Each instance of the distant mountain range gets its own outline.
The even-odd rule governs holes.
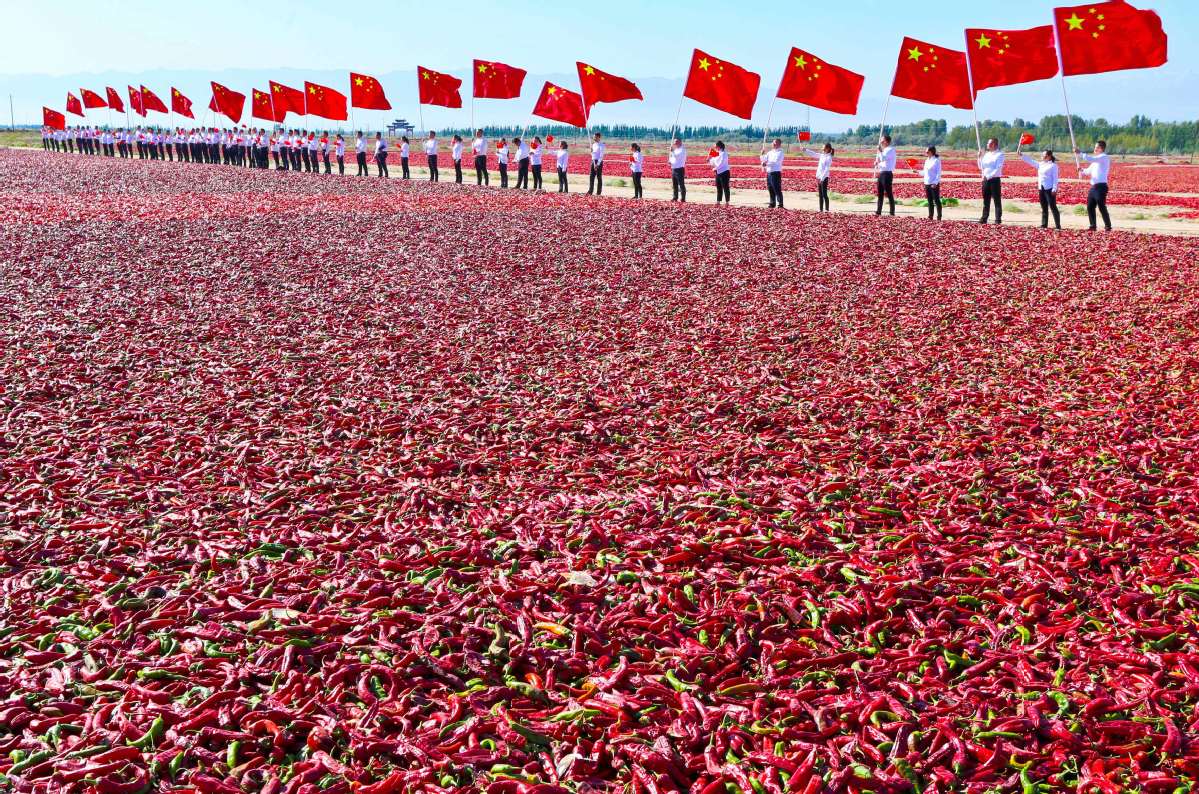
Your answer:
[[[348,71],[307,71],[281,67],[277,69],[163,70],[147,73],[104,72],[58,76],[27,74],[0,75],[0,125],[9,123],[9,94],[16,124],[40,124],[42,105],[63,110],[67,90],[77,93],[82,86],[102,93],[105,86],[113,86],[125,96],[126,86],[145,84],[168,102],[170,88],[175,86],[192,100],[199,121],[212,115],[206,108],[211,95],[211,79],[248,94],[253,87],[265,90],[270,79],[298,87],[305,79],[348,92]],[[1196,118],[1196,103],[1179,100],[1199,95],[1199,75],[1188,72],[1123,72],[1068,80],[1072,112],[1081,116],[1124,121],[1136,114],[1173,121]],[[732,127],[742,126],[740,120],[687,100],[679,113],[684,78],[634,77],[646,101],[596,106],[592,120],[604,124],[644,124],[670,126],[677,113],[683,125],[717,124]],[[463,92],[464,106],[460,111],[428,106],[418,110],[415,69],[377,74],[394,108],[390,113],[355,111],[354,122],[359,127],[380,128],[394,118],[406,118],[421,128],[462,127],[471,123],[470,66],[447,70],[464,78]],[[978,114],[983,119],[1039,118],[1044,115],[1064,112],[1060,81],[1052,80],[1027,85],[990,90],[979,98]],[[529,74],[520,100],[478,100],[473,115],[476,124],[524,124],[545,79],[570,87],[578,86],[575,74]],[[878,124],[882,116],[888,85],[868,80],[855,118],[812,110],[811,125],[816,132],[841,132],[861,124]],[[931,117],[945,118],[951,125],[971,123],[971,113],[894,99],[887,120],[899,124]],[[809,119],[807,108],[780,100],[771,116],[772,124],[803,125]],[[774,86],[764,84],[755,109],[753,124],[766,124]],[[182,124],[179,117],[150,113],[150,124]],[[107,123],[108,111],[94,109],[86,118],[101,124]],[[313,126],[327,126],[313,118]],[[113,115],[113,124],[124,122]]]

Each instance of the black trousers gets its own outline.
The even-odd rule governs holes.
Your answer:
[[[721,203],[722,199],[727,203],[731,200],[730,187],[731,171],[726,171],[715,175],[715,182],[717,194],[717,204]],[[772,202],[771,206],[774,206]]]
[[[643,197],[642,180],[642,172],[634,172],[631,174],[634,191],[634,199],[640,199]]]
[[[331,174],[331,167],[330,154],[327,149],[322,153],[322,157],[324,165],[324,173]]]
[[[1107,206],[1107,199],[1109,188],[1108,183],[1101,183],[1092,185],[1088,193],[1087,208],[1090,230],[1097,230],[1097,223],[1096,210],[1101,214],[1104,222],[1105,229],[1110,231],[1112,226]]]
[[[1060,213],[1057,204],[1056,191],[1039,188],[1039,197],[1042,213],[1042,228],[1048,228],[1049,218],[1050,214],[1052,214],[1055,226],[1059,231],[1061,228]]]
[[[439,182],[438,155],[434,154],[432,155],[428,155],[429,181],[434,182]]]
[[[603,179],[603,162],[592,161],[590,166],[588,195],[594,194],[598,195],[602,195]]]
[[[529,163],[529,158],[523,158],[518,161],[518,173],[515,187],[518,189],[528,189]]]
[[[344,155],[338,155],[336,159],[338,164],[339,171],[339,175],[344,175]]]
[[[461,158],[454,159],[455,183],[462,184],[463,180],[463,176]]]
[[[829,176],[822,179],[818,180],[818,211],[831,211],[831,206],[829,194]]]
[[[672,168],[672,201],[686,201],[686,191],[685,168]]]
[[[489,176],[487,170],[487,159],[485,155],[476,155],[474,160],[477,183],[477,185],[485,185],[489,184]]]
[[[538,164],[531,166],[533,178],[533,190],[541,190],[543,186],[542,173],[542,165]]]
[[[889,214],[895,216],[895,202],[893,188],[893,182],[894,174],[890,171],[881,171],[877,178],[877,195],[876,216],[881,216],[882,212],[884,197],[889,201]]]
[[[409,161],[409,157],[401,157],[401,163],[402,179],[410,179]]]
[[[925,195],[928,205],[928,218],[938,220],[942,220],[942,206],[940,185],[929,185],[924,185]]]
[[[219,162],[221,146],[217,143],[213,143],[208,146],[209,163],[215,164]]]
[[[983,180],[982,186],[983,202],[983,211],[981,222],[986,223],[990,217],[991,207],[994,203],[995,223],[998,224],[1002,222],[1002,197],[1001,178],[997,177]]]
[[[776,207],[776,199],[778,208],[783,208],[782,174],[780,170],[776,172],[767,172],[766,179],[769,197],[769,204],[770,208]]]
[[[45,151],[50,151],[50,142],[48,138],[43,138],[43,147]]]
[[[381,151],[376,153],[376,157],[378,176],[383,177],[389,177],[389,173],[387,167],[387,151]]]
[[[508,188],[508,167],[507,163],[501,162],[498,165],[500,177],[500,188]]]
[[[559,188],[558,189],[559,193],[568,193],[567,171],[558,167],[557,171]]]
[[[356,175],[360,176],[368,174],[367,159],[365,152],[356,152],[356,161],[358,170]]]

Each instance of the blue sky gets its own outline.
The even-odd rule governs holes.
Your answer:
[[[1025,0],[986,4],[936,0],[907,3],[860,0],[847,7],[834,2],[750,4],[707,0],[635,2],[508,4],[451,4],[449,13],[436,14],[437,4],[426,1],[344,4],[298,0],[282,3],[212,0],[181,6],[156,0],[109,2],[61,0],[47,4],[11,2],[5,10],[6,31],[0,51],[0,92],[13,94],[19,120],[63,101],[59,85],[96,85],[125,78],[167,92],[166,81],[181,82],[199,95],[208,74],[246,80],[240,91],[285,68],[294,77],[310,72],[315,78],[352,69],[380,75],[409,72],[418,64],[461,74],[473,56],[501,60],[526,68],[535,76],[570,74],[577,58],[637,80],[682,80],[694,46],[762,73],[763,89],[754,119],[763,122],[790,45],[799,46],[867,76],[860,118],[827,115],[812,119],[817,130],[877,121],[903,34],[961,49],[964,27],[1022,28],[1050,22],[1053,3]],[[1199,52],[1192,46],[1199,31],[1199,3],[1194,0],[1136,0],[1135,5],[1157,9],[1171,38],[1171,63],[1158,70],[1069,79],[1073,110],[1080,115],[1122,120],[1137,112],[1163,118],[1199,117]],[[980,96],[979,115],[996,118],[1035,117],[1062,111],[1060,85],[1051,81],[1031,86],[995,89]],[[608,106],[603,120],[670,124],[669,83],[644,105]],[[941,116],[962,123],[961,112],[903,101],[893,106],[893,120]],[[483,120],[524,115],[541,85],[526,85],[525,98],[505,106],[489,102]],[[774,119],[783,123],[802,120],[807,111],[781,102]],[[689,103],[682,120],[699,123],[722,118]],[[409,85],[388,89],[401,104],[409,101]],[[428,34],[427,19],[432,9],[438,19],[437,36]],[[453,123],[452,114],[432,110],[439,124]],[[192,99],[206,104],[207,93]]]

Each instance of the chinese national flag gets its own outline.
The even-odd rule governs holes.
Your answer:
[[[1167,62],[1167,39],[1159,16],[1154,11],[1137,9],[1122,0],[1114,0],[1090,5],[1055,8],[1054,15],[1064,74],[1068,76],[1159,66]]]
[[[897,96],[931,104],[946,105],[961,109],[971,109],[973,105],[969,85],[965,53],[935,46],[905,36],[902,44],[892,88],[891,94]]]
[[[66,125],[66,119],[64,114],[48,108],[43,107],[43,125],[56,130],[64,130]]]
[[[1022,133],[1019,141],[1020,145],[1030,145],[1036,143],[1036,138],[1034,134],[1028,133]]]
[[[266,121],[277,122],[282,120],[275,116],[276,112],[272,106],[270,93],[252,89],[252,96],[251,109],[253,118],[261,119]]]
[[[192,102],[176,88],[172,88],[171,93],[171,107],[172,111],[185,117],[194,119],[194,115],[191,108]]]
[[[84,110],[79,98],[68,92],[67,95],[66,110],[71,113],[80,116],[84,116]]]
[[[856,114],[860,95],[864,81],[863,76],[824,61],[808,52],[793,47],[780,86],[777,96],[786,99],[833,112],[847,114]]]
[[[588,64],[576,62],[585,111],[588,116],[592,107],[599,102],[616,102],[628,100],[643,100],[642,94],[634,83],[626,79],[599,70]]]
[[[305,92],[270,80],[269,87],[273,101],[275,120],[282,122],[286,117],[286,113],[290,112],[305,116]]]
[[[83,104],[85,108],[90,109],[103,108],[108,106],[105,99],[95,92],[87,89],[81,89],[81,95]]]
[[[418,78],[420,104],[436,105],[451,108],[462,108],[462,101],[459,91],[463,81],[455,77],[418,66],[417,72]]]
[[[106,91],[107,103],[110,108],[118,112],[124,112],[125,110],[122,98],[116,90],[107,86]]]
[[[145,111],[153,110],[157,112],[168,113],[168,109],[161,99],[156,96],[152,91],[143,85],[140,89],[142,97],[142,106]]]
[[[702,51],[695,49],[683,96],[745,119],[750,119],[760,85],[760,75],[746,70],[730,62],[725,62]]]
[[[212,92],[212,98],[209,107],[215,111],[219,112],[227,117],[235,124],[239,122],[244,111],[246,96],[215,82],[211,82]]]
[[[538,100],[532,112],[536,116],[578,127],[586,127],[586,117],[582,96],[576,93],[546,81]],[[552,136],[546,140],[552,142]]]
[[[350,97],[352,107],[364,109],[379,110],[390,110],[391,106],[379,81],[372,77],[366,75],[350,72]]]
[[[473,95],[477,98],[506,99],[516,98],[520,96],[527,71],[498,62],[484,61],[476,59],[474,63],[474,78]]]
[[[145,117],[147,114],[143,105],[141,91],[130,86],[126,87],[130,102],[130,108],[139,115]]]
[[[305,89],[307,100],[307,113],[327,119],[340,121],[348,119],[346,96],[331,88],[305,81]]]
[[[1058,74],[1058,62],[1052,26],[1047,25],[1031,29],[1004,31],[985,29],[967,29],[965,35],[970,68],[975,93],[991,87],[1017,84],[1052,78]]]

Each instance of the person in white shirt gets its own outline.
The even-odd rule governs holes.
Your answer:
[[[388,148],[386,139],[380,133],[376,133],[375,146],[375,156],[378,172],[378,176],[389,178],[389,173],[387,167]]]
[[[357,176],[364,176],[368,174],[367,166],[366,147],[366,142],[362,132],[358,130],[355,144],[355,148],[357,168]]]
[[[874,169],[876,176],[877,202],[875,216],[881,216],[884,198],[889,201],[889,212],[890,216],[895,216],[895,202],[893,188],[894,171],[896,163],[896,151],[892,143],[891,135],[883,135],[880,140],[874,163]]]
[[[311,172],[319,175],[320,171],[319,142],[315,134],[310,132],[305,146],[311,166]]]
[[[509,149],[507,142],[505,138],[501,138],[497,144],[497,161],[500,178],[500,188],[508,188],[508,175]]]
[[[644,156],[638,143],[631,143],[630,168],[634,191],[634,199],[643,199],[642,177],[644,166]]]
[[[487,168],[487,156],[488,142],[483,133],[482,129],[476,130],[475,138],[472,145],[472,150],[474,154],[474,164],[476,173],[477,185],[489,185],[489,174]]]
[[[533,191],[543,191],[542,170],[542,150],[541,152],[542,141],[539,136],[535,136],[529,148],[529,157],[533,180]]]
[[[686,149],[680,138],[673,138],[668,160],[672,174],[672,201],[686,202],[686,193],[685,170],[687,154]]]
[[[463,180],[462,163],[462,159],[464,148],[464,141],[460,135],[455,134],[452,139],[451,153],[455,172],[455,184],[462,184]]]
[[[831,211],[831,206],[829,194],[829,185],[831,170],[831,166],[835,153],[834,147],[826,142],[821,153],[809,148],[803,149],[806,155],[817,159],[816,175],[818,191],[818,211]]]
[[[562,141],[556,156],[556,166],[559,186],[558,193],[568,193],[568,188],[567,176],[569,163],[569,156],[568,145],[566,141]]]
[[[730,191],[730,177],[729,160],[725,144],[718,139],[713,149],[709,153],[709,162],[714,172],[717,195],[716,201],[717,205],[721,204],[722,198],[727,205],[731,200]]]
[[[1107,198],[1109,190],[1109,179],[1111,163],[1110,157],[1106,152],[1107,144],[1105,140],[1098,140],[1095,145],[1092,155],[1083,154],[1077,150],[1074,152],[1091,165],[1079,171],[1080,177],[1089,177],[1090,189],[1088,193],[1087,208],[1090,231],[1097,231],[1096,210],[1102,215],[1106,231],[1111,231],[1112,225],[1107,206]]]
[[[1050,150],[1046,150],[1039,161],[1026,154],[1020,153],[1018,148],[1019,155],[1023,161],[1036,169],[1038,174],[1038,187],[1039,197],[1042,213],[1042,228],[1048,229],[1049,215],[1052,214],[1056,229],[1061,230],[1060,212],[1057,205],[1056,196],[1059,180],[1059,168],[1054,153]]]
[[[784,208],[784,203],[782,185],[782,170],[785,154],[780,137],[772,142],[771,148],[762,152],[760,156],[760,161],[766,176],[766,181],[769,197],[769,208]]]
[[[517,159],[518,171],[515,187],[518,189],[528,189],[528,177],[530,153],[530,147],[519,137],[514,137],[512,143],[513,155]]]
[[[933,220],[942,220],[942,204],[940,192],[940,187],[942,164],[935,146],[929,146],[926,150],[926,158],[920,171],[924,187],[926,200],[928,204],[928,219]]]
[[[402,179],[406,180],[410,179],[409,161],[410,151],[410,142],[406,135],[401,137],[400,151]]]
[[[331,144],[328,131],[325,131],[320,139],[320,146],[321,156],[323,161],[325,174],[331,174],[331,161],[330,154]]]
[[[343,137],[340,133],[335,137],[334,147],[334,151],[337,161],[339,169],[339,175],[344,175],[344,161],[346,144]]]
[[[426,139],[423,144],[429,170],[429,181],[434,182],[439,182],[438,157],[438,143],[435,131],[429,131]]]
[[[602,140],[601,134],[597,132],[593,136],[591,147],[591,153],[588,195],[602,195],[603,179],[603,167],[606,148]]]
[[[987,141],[986,152],[979,151],[978,164],[982,176],[983,212],[980,223],[984,225],[988,222],[992,203],[995,209],[995,225],[1002,224],[1002,181],[1004,161],[1004,152],[1000,149],[998,139],[992,138]]]
[[[43,145],[43,149],[46,151],[51,151],[50,140],[50,133],[48,127],[43,126],[41,129],[41,137]]]

